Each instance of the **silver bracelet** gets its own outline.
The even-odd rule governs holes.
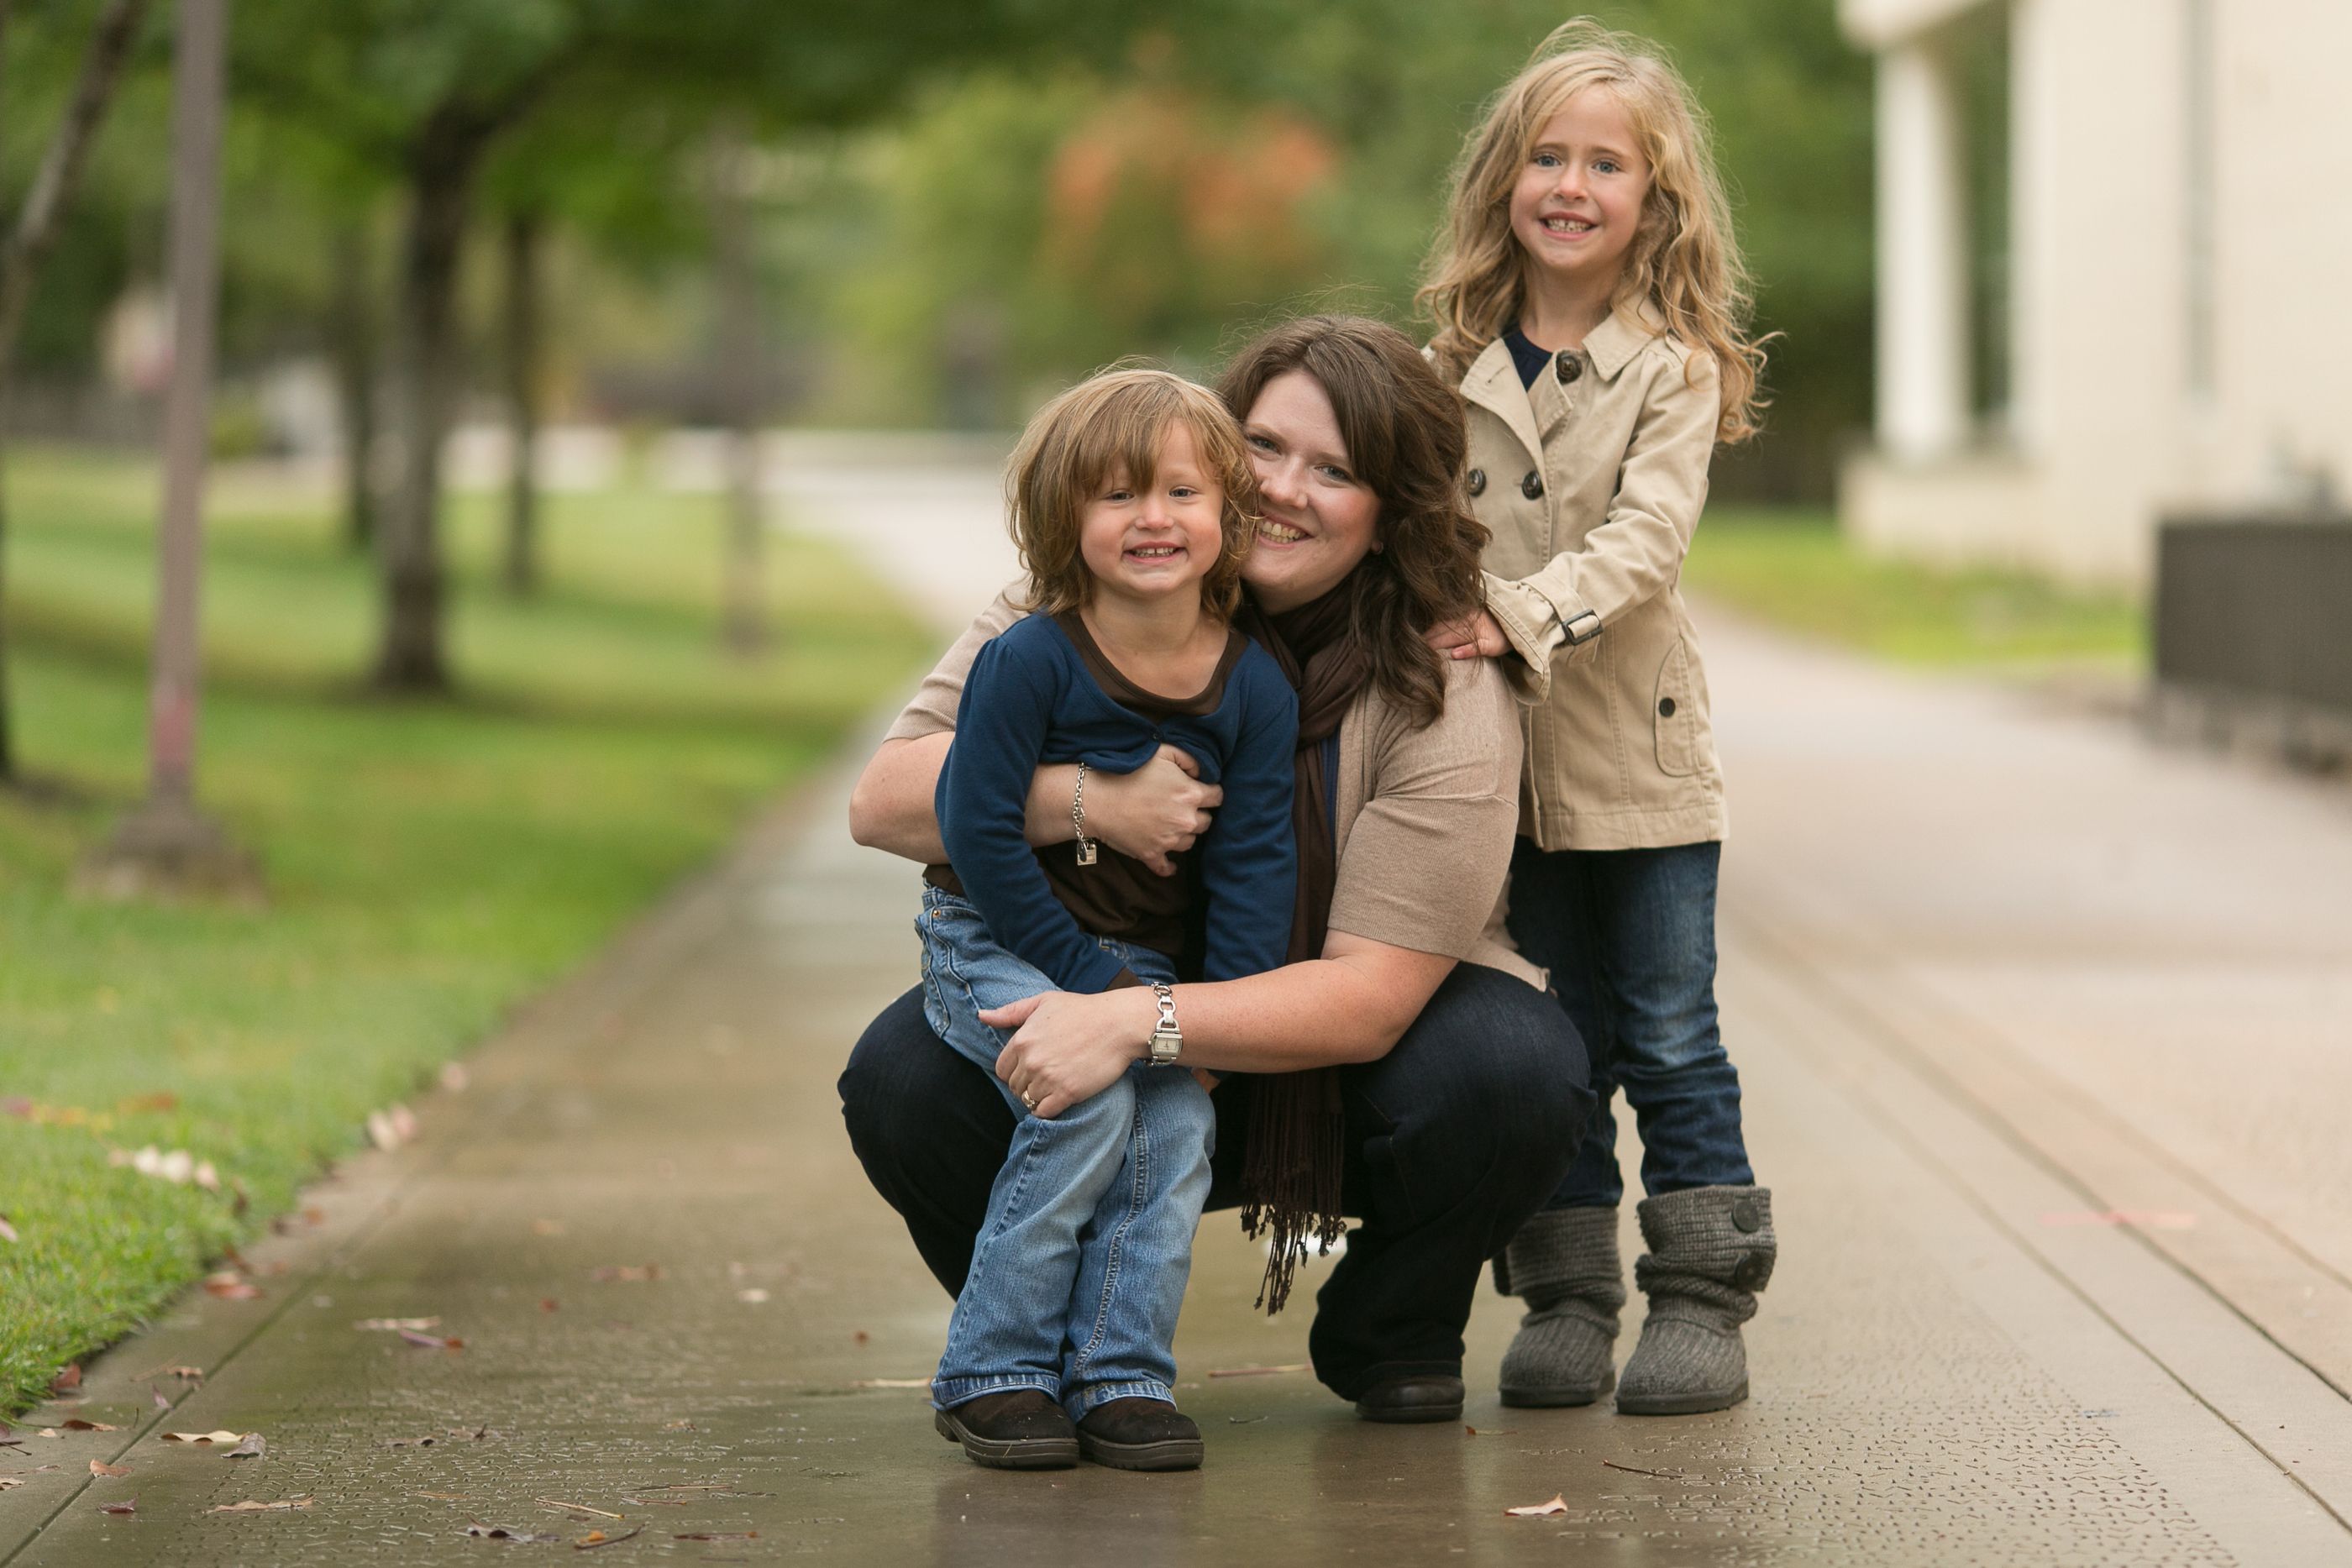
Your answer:
[[[1071,814],[1076,839],[1076,863],[1081,866],[1095,865],[1097,859],[1097,844],[1086,834],[1083,796],[1088,764],[1082,761],[1077,764],[1076,780]]]

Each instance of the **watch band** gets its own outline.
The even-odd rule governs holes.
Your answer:
[[[1155,1065],[1173,1065],[1179,1061],[1183,1041],[1177,1019],[1171,988],[1166,983],[1154,981],[1150,984],[1157,1002],[1158,1015],[1155,1026],[1146,1040],[1150,1061]]]

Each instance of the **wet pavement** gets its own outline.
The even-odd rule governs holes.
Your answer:
[[[470,1084],[421,1101],[418,1143],[348,1161],[290,1227],[247,1253],[256,1300],[192,1296],[89,1369],[86,1401],[36,1413],[1,1458],[0,1563],[136,1565],[470,1562],[636,1531],[604,1560],[918,1562],[1840,1563],[2352,1563],[2352,1155],[2336,1129],[2352,1087],[2352,791],[2146,746],[2126,722],[2015,690],[1888,673],[1731,626],[1703,612],[1734,813],[1722,909],[1724,1006],[1760,1177],[1774,1186],[1783,1260],[1749,1335],[1756,1397],[1719,1416],[1658,1419],[1500,1409],[1491,1387],[1512,1304],[1483,1291],[1471,1333],[1466,1427],[1362,1425],[1303,1374],[1305,1312],[1269,1322],[1248,1311],[1260,1260],[1224,1215],[1207,1220],[1179,1343],[1183,1398],[1209,1438],[1197,1475],[983,1472],[931,1433],[921,1393],[950,1307],[849,1156],[831,1081],[856,1030],[914,975],[915,873],[845,841],[846,765],[785,805],[730,857],[469,1060]],[[996,580],[993,538],[927,557],[940,615]],[[267,1453],[241,1460],[161,1436],[163,1432],[262,1432]],[[429,1317],[463,1349],[434,1349],[358,1322]],[[533,1544],[467,1537],[475,1522],[557,1537]],[[37,1434],[70,1415],[120,1429]],[[872,528],[861,541],[887,557],[908,535]],[[1506,1517],[1558,1495],[1564,1513]]]

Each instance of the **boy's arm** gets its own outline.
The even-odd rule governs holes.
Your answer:
[[[1590,613],[1603,630],[1627,611],[1649,600],[1675,580],[1689,548],[1706,496],[1708,468],[1720,417],[1720,383],[1713,357],[1702,352],[1688,356],[1685,369],[1657,371],[1635,427],[1605,522],[1587,534],[1579,549],[1560,553],[1541,570],[1518,580],[1486,577],[1487,608],[1529,668],[1538,698],[1547,687],[1552,655],[1567,639],[1566,628]]]
[[[1297,854],[1292,819],[1297,722],[1296,696],[1269,659],[1254,650],[1236,671],[1244,703],[1240,735],[1223,774],[1226,802],[1200,846],[1206,921],[1202,978],[1212,981],[1236,978],[1277,967],[1286,960],[1296,894]]]
[[[1055,663],[1026,647],[1009,647],[1002,638],[981,650],[963,685],[953,746],[940,778],[936,804],[941,840],[967,899],[982,914],[995,940],[1066,990],[1098,993],[1116,982],[1124,967],[1081,929],[1055,896],[1024,836],[1025,803],[1031,779],[1064,687]]]

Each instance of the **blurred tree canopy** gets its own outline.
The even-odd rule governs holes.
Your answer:
[[[1254,325],[1302,306],[1357,309],[1413,326],[1412,296],[1453,161],[1487,99],[1567,11],[1530,0],[1202,3],[1168,8],[1124,53],[1047,75],[982,69],[934,86],[887,131],[832,146],[825,180],[793,209],[784,260],[803,317],[797,346],[818,367],[803,417],[831,422],[1013,423],[1046,392],[1103,361],[1138,352],[1202,369]],[[1839,437],[1867,421],[1871,283],[1869,65],[1838,36],[1832,0],[1727,5],[1717,0],[1622,0],[1591,7],[1603,22],[1658,39],[1680,63],[1713,121],[1744,245],[1759,279],[1759,326],[1787,334],[1774,348],[1767,438],[1723,461],[1720,488],[1775,497],[1827,494]]]

